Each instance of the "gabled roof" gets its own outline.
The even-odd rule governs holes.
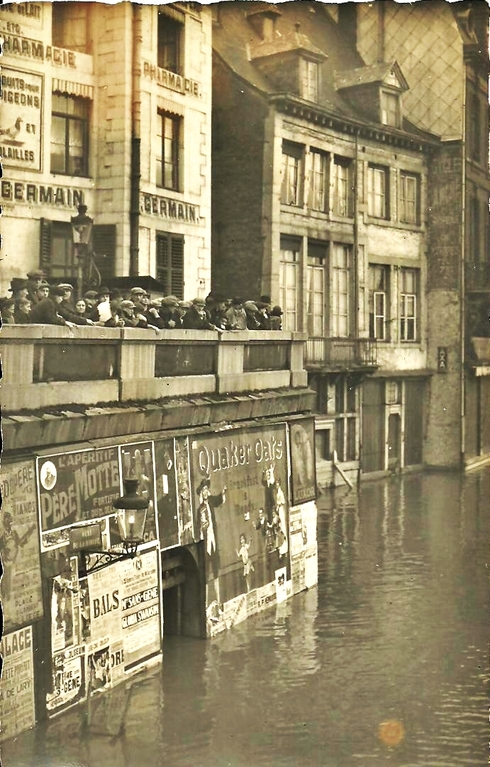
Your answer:
[[[345,71],[335,71],[335,85],[337,90],[341,90],[373,83],[378,83],[391,86],[401,91],[405,91],[410,88],[397,62],[393,61],[388,63],[381,63]]]
[[[273,39],[269,40],[264,40],[258,43],[253,42],[250,46],[250,59],[254,60],[265,57],[285,53],[294,52],[308,54],[319,60],[323,60],[327,58],[327,54],[314,45],[311,41],[308,36],[299,31],[299,26],[298,24],[294,32],[288,32],[284,34],[277,33]]]

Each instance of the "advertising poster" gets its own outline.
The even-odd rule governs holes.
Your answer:
[[[162,549],[179,545],[179,524],[177,502],[176,468],[174,454],[174,440],[155,441],[155,466],[158,522],[160,546]]]
[[[120,447],[121,469],[121,479],[130,478],[135,478],[139,479],[138,493],[149,500],[148,509],[144,533],[144,542],[157,541],[157,536],[155,505],[156,494],[155,489],[155,476],[153,450],[153,442],[145,442],[126,445]],[[121,482],[121,493],[123,488]]]
[[[302,505],[302,530],[303,546],[307,548],[315,545],[317,541],[317,510],[315,501]]]
[[[144,660],[161,652],[161,624],[159,574],[159,554],[157,550],[143,552],[135,558],[122,561],[112,566],[87,575],[87,586],[90,606],[89,615],[89,627],[90,645],[86,653],[93,654],[107,648],[114,657],[110,663],[120,666],[124,662],[124,669],[128,670]],[[99,671],[102,662],[97,655]],[[121,654],[116,657],[118,646]],[[113,683],[112,672],[109,681]]]
[[[204,542],[206,577],[206,601],[208,616],[218,614],[222,604],[241,594],[275,581],[275,570],[289,566],[289,515],[287,499],[287,467],[285,426],[272,425],[267,427],[201,436],[191,441],[191,461],[192,495],[195,505],[195,536]]]
[[[38,619],[43,616],[40,563],[38,518],[37,510],[34,461],[23,461],[14,463],[3,463],[0,484],[2,507],[0,514],[0,549],[4,571],[0,587],[4,617],[4,630],[7,632]]]
[[[314,544],[305,551],[305,587],[310,588],[317,584],[318,580],[318,564],[317,545]]]
[[[125,561],[120,564],[122,589],[121,604],[121,615],[122,637],[124,652],[124,667],[128,670],[143,661],[161,652],[161,623],[159,577],[159,553],[156,549],[144,553],[134,559]]]
[[[301,507],[290,509],[290,546],[291,556],[294,556],[302,551],[304,547],[303,524],[303,516]]]
[[[291,565],[292,575],[292,586],[293,594],[296,594],[305,589],[305,553],[304,551],[292,557]]]
[[[74,524],[114,514],[113,501],[120,496],[120,479],[118,447],[110,447],[41,457],[37,458],[37,467],[42,545],[45,550],[68,542],[68,527]]]
[[[49,713],[58,713],[66,708],[79,702],[86,697],[85,672],[84,666],[85,660],[85,646],[74,646],[53,654],[52,663],[52,692],[46,695],[46,706]]]
[[[187,545],[195,541],[195,533],[193,521],[193,503],[191,491],[189,454],[189,443],[188,438],[176,438],[174,441],[175,461],[177,484],[177,503],[179,527],[179,541],[180,545]]]
[[[294,505],[316,499],[316,485],[315,456],[314,449],[315,443],[314,418],[305,418],[300,421],[296,421],[290,424],[290,445],[292,492],[292,501]]]
[[[2,677],[0,681],[0,740],[5,740],[33,727],[35,722],[34,681],[32,627],[28,626],[22,629],[4,635],[0,645],[0,650],[3,660]]]
[[[41,171],[42,108],[43,98],[43,79],[42,75],[23,70],[2,66],[2,88],[0,118],[0,160],[6,167],[13,167]]]

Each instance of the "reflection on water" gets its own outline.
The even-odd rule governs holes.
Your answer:
[[[453,475],[419,475],[364,484],[360,492],[333,499],[325,496],[319,501],[319,586],[209,642],[175,638],[165,640],[164,665],[138,677],[133,685],[125,738],[113,740],[101,737],[79,739],[79,712],[73,711],[2,746],[3,767],[100,767],[104,766],[247,767],[251,765],[345,767],[364,765],[400,767],[455,767],[485,764],[488,756],[487,671],[488,612],[487,556],[489,479],[487,470],[464,479]],[[379,733],[398,734],[399,744],[393,745]]]

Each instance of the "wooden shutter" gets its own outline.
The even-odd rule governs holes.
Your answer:
[[[162,232],[157,234],[156,243],[156,279],[163,284],[165,294],[173,294],[179,298],[183,298],[184,250],[184,240],[183,236],[172,236],[171,234]]]
[[[116,225],[108,224],[102,225],[94,225],[92,235],[92,243],[95,263],[99,271],[103,282],[115,276],[116,231]]]
[[[40,222],[40,267],[44,272],[47,277],[49,277],[51,270],[51,258],[52,236],[52,221],[41,217]]]

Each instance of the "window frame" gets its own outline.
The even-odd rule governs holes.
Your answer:
[[[351,218],[353,214],[352,195],[352,158],[344,158],[342,155],[334,155],[332,163],[332,214],[336,216],[347,218]],[[340,167],[345,170],[345,179],[341,178],[339,171]],[[341,184],[345,184],[345,190],[340,189]]]
[[[390,220],[390,167],[373,163],[369,163],[367,176],[368,180],[368,201],[368,215],[372,218],[383,220]],[[383,189],[377,192],[375,180],[378,178],[383,180]]]
[[[91,114],[91,100],[73,96],[67,94],[54,92],[51,114],[51,119],[53,124],[54,119],[64,120],[65,124],[64,129],[64,139],[63,146],[64,150],[63,159],[64,170],[53,169],[53,126],[51,131],[50,148],[50,170],[51,174],[84,177],[89,177],[89,130]],[[70,160],[74,160],[80,156],[70,154],[70,127],[72,124],[81,126],[82,144],[82,167],[80,172],[75,173],[70,171]],[[71,102],[82,105],[85,111],[84,115],[80,116],[66,112],[57,111],[54,107],[54,98],[62,98],[66,100],[67,104]]]
[[[319,79],[320,69],[318,61],[304,57],[301,59],[300,72],[301,98],[314,103],[318,103],[319,93]]]
[[[413,268],[401,267],[399,274],[399,337],[401,343],[416,343],[419,337],[418,306],[418,297],[420,290],[420,277],[419,270]],[[415,292],[409,292],[404,284],[409,275],[413,276]]]
[[[280,304],[283,310],[283,330],[295,331],[299,330],[300,318],[299,312],[300,304],[301,249],[302,245],[301,238],[297,238],[288,236],[281,236],[280,243],[279,278],[279,286]],[[289,276],[293,276],[293,286],[289,284]]]
[[[401,170],[399,177],[399,222],[406,224],[420,226],[420,212],[421,206],[420,202],[421,192],[421,179],[419,174],[408,171]],[[414,192],[413,201],[408,199],[408,195],[407,182],[413,182]],[[413,212],[410,216],[408,205],[413,204]]]
[[[185,242],[184,235],[157,230],[155,234],[155,271],[156,279],[164,285],[164,291],[166,295],[175,295],[178,299],[183,299],[184,293]],[[168,263],[166,265],[158,262],[162,259],[163,254],[161,250],[162,244],[166,242]],[[174,259],[180,259],[180,265],[174,265]],[[180,253],[176,253],[177,247],[182,251]]]
[[[331,273],[331,311],[330,315],[331,329],[331,337],[336,338],[350,338],[352,330],[352,293],[351,278],[353,263],[353,250],[351,245],[337,242],[332,244]],[[341,313],[342,296],[344,296],[345,304],[345,311]],[[338,259],[342,252],[342,264]]]
[[[183,13],[181,19],[174,16],[177,12],[172,9],[162,10],[158,9],[157,36],[157,67],[181,76],[184,74],[184,47],[185,17]],[[173,41],[169,42],[165,40],[165,35],[173,30]],[[174,56],[168,56],[169,49],[175,48],[175,52]],[[169,63],[169,58],[173,59]]]
[[[401,127],[401,98],[400,93],[385,88],[381,88],[380,93],[381,125],[382,124],[388,127],[399,128]],[[387,108],[390,104],[394,105],[395,109]]]
[[[281,183],[281,204],[293,207],[303,207],[304,169],[304,155],[305,149],[304,145],[298,144],[284,140],[282,146],[281,169],[282,176]],[[294,195],[290,195],[288,192],[291,188],[291,171],[294,179],[293,184]]]
[[[159,132],[157,135],[160,140],[160,155],[157,159],[156,185],[160,188],[166,189],[172,191],[182,191],[182,182],[181,184],[182,170],[181,166],[182,156],[183,116],[163,110],[158,110],[159,128]],[[170,159],[166,161],[166,153],[167,137],[165,134],[165,127],[167,121],[172,125],[170,144]],[[171,169],[171,180],[167,181],[166,168]]]
[[[311,148],[310,153],[310,173],[309,196],[309,208],[315,211],[324,213],[328,211],[329,169],[329,157],[328,153],[316,148]],[[319,169],[315,167],[318,162],[322,167]],[[316,201],[320,198],[320,202]]]

